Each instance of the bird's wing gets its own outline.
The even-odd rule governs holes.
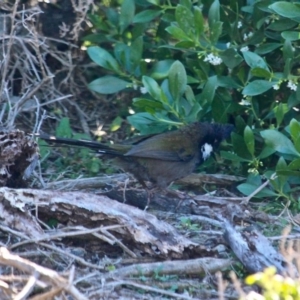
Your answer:
[[[176,161],[188,161],[193,158],[197,151],[198,145],[190,139],[190,137],[182,134],[181,132],[176,131],[152,136],[136,144],[132,145],[132,147],[124,156],[131,156],[145,158],[152,158],[161,160]]]

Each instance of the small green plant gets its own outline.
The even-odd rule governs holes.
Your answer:
[[[58,172],[63,173],[64,177],[71,178],[76,178],[80,175],[84,174],[86,176],[93,176],[97,175],[101,171],[106,172],[111,172],[109,167],[105,166],[99,158],[95,156],[95,154],[90,152],[90,150],[82,148],[71,148],[62,146],[59,147],[60,153],[59,157],[56,157],[54,161],[52,162],[56,168]],[[56,129],[55,135],[59,137],[79,139],[90,139],[87,135],[83,134],[73,134],[70,125],[69,118],[62,118]],[[43,162],[43,168],[47,169],[47,168],[51,160],[44,160],[44,158],[49,156],[51,147],[47,143],[43,141],[39,141],[41,158]],[[70,150],[73,153],[70,156]]]
[[[180,225],[179,223],[180,228],[181,228],[186,230],[197,231],[201,230],[201,226],[198,225],[200,224],[193,224],[191,220],[189,218],[185,217],[181,217],[180,220]]]
[[[160,267],[155,270],[154,271],[153,278],[158,281],[164,282],[172,280],[174,280],[178,279],[178,276],[174,275],[162,275],[160,274],[163,269],[163,263]]]

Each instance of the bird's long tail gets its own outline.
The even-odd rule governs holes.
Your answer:
[[[118,145],[111,145],[93,141],[81,139],[77,139],[61,138],[49,135],[44,133],[39,133],[41,134],[36,134],[37,137],[51,144],[69,145],[71,146],[84,147],[92,150],[100,154],[108,154],[116,156],[122,156],[127,152],[126,149],[119,149]]]

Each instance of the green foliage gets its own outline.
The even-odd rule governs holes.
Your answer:
[[[110,7],[99,4],[97,13],[90,16],[94,31],[84,38],[90,57],[101,69],[104,76],[95,75],[94,81],[90,82],[90,88],[100,93],[115,93],[121,91],[139,90],[140,95],[133,99],[133,108],[136,112],[128,117],[128,122],[144,134],[159,132],[198,120],[222,122],[234,122],[236,130],[232,135],[232,152],[221,151],[221,157],[230,161],[231,172],[235,174],[248,175],[247,182],[239,186],[240,191],[248,195],[262,183],[262,177],[270,178],[272,186],[261,191],[257,196],[291,199],[293,206],[298,208],[298,199],[292,198],[299,185],[300,165],[299,111],[300,100],[299,77],[300,3],[283,1],[206,0],[204,1],[124,0],[119,8],[119,2],[110,1]]]

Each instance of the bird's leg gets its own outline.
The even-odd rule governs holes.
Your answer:
[[[180,198],[177,205],[176,206],[175,211],[176,213],[182,204],[184,200],[184,198]]]
[[[141,185],[142,185],[145,190],[147,194],[147,203],[144,209],[145,212],[148,208],[150,204],[152,196],[153,195],[152,192],[151,188],[149,188],[145,182],[146,181],[144,181],[140,179],[141,180],[138,180]]]
[[[144,209],[145,212],[148,208],[150,204],[152,195],[152,191],[151,190],[147,188],[146,190],[147,196],[147,203]]]
[[[188,195],[184,192],[183,192],[176,190],[171,190],[170,187],[173,183],[173,181],[168,187],[166,191],[167,193],[168,194],[169,194],[174,197],[179,199],[178,204],[176,206],[175,210],[176,212],[181,205],[183,201],[184,200],[186,199],[186,195]]]

